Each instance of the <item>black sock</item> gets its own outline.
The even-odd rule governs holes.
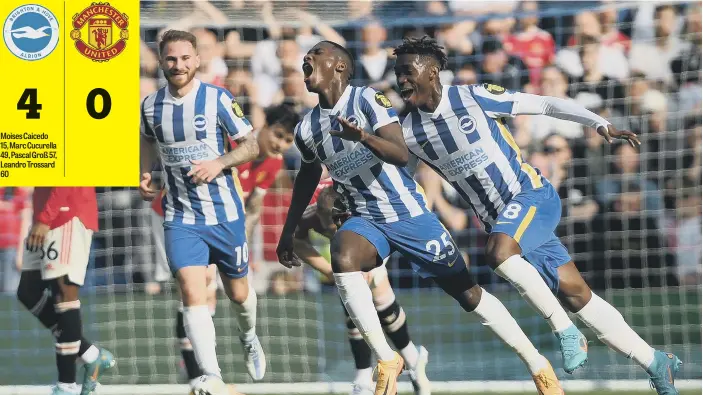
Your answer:
[[[397,350],[401,350],[410,344],[410,338],[406,321],[406,316],[401,306],[395,300],[393,303],[385,309],[377,312],[384,331],[391,341]]]
[[[23,295],[19,300],[45,327],[51,331],[53,336],[57,339],[60,332],[58,329],[58,314],[56,311],[49,291],[45,290],[44,292],[35,296]],[[82,336],[78,355],[81,356],[92,346],[91,342],[83,337]]]
[[[358,370],[370,368],[372,364],[372,351],[370,347],[363,338],[359,331],[351,319],[345,307],[343,307],[346,317],[346,325],[348,329],[348,337],[356,368]]]
[[[198,364],[194,352],[185,332],[183,315],[182,311],[178,311],[177,318],[176,331],[177,337],[179,340],[181,348],[181,353],[186,369],[189,381],[190,380],[200,377],[203,373]]]
[[[76,360],[80,347],[82,327],[80,312],[80,301],[67,302],[59,303],[55,305],[58,314],[58,335],[56,345],[56,360],[58,372],[58,381],[62,383],[74,383],[76,374]]]

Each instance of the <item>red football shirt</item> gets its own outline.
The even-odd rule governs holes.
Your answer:
[[[16,187],[12,188],[6,187],[0,187],[0,249],[11,248],[16,248],[18,244],[20,235],[22,231],[21,226],[22,219],[21,212],[30,207],[30,195],[27,189]]]
[[[34,213],[33,218],[34,222],[40,222],[50,226],[51,230],[57,228],[68,222],[74,217],[78,217],[86,228],[96,231],[98,230],[98,211],[95,187],[38,187],[34,189],[33,199]]]
[[[539,84],[541,72],[542,68],[552,63],[554,59],[556,50],[554,41],[551,35],[545,31],[540,29],[536,29],[525,32],[520,32],[516,34],[508,36],[503,43],[504,47],[507,52],[516,56],[520,57],[528,68],[530,73],[530,80],[533,85]]]
[[[324,189],[333,185],[333,180],[330,178],[326,178],[328,179],[321,180],[317,187],[316,188],[315,192],[309,204],[310,205],[316,204],[318,198],[320,194]]]
[[[283,165],[283,157],[268,157],[262,160],[249,162],[237,167],[239,180],[243,191],[246,197],[255,189],[268,190],[275,180],[278,173]]]

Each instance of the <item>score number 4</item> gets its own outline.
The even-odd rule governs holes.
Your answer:
[[[95,88],[89,92],[86,101],[86,108],[89,115],[93,118],[98,120],[106,118],[109,114],[111,110],[111,96],[104,88]],[[38,103],[37,92],[37,88],[26,88],[23,92],[17,103],[17,110],[22,111],[27,111],[26,119],[40,119],[40,110],[44,107]],[[103,103],[102,111],[97,111],[95,107],[95,103],[97,96],[101,96]]]

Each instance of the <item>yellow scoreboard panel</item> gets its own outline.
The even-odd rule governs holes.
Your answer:
[[[102,2],[83,0],[0,0],[0,26],[3,32],[0,47],[0,75],[2,82],[0,96],[0,186],[138,186],[139,173],[139,0],[113,0]]]

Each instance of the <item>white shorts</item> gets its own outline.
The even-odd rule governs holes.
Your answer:
[[[79,285],[83,285],[89,260],[93,231],[85,227],[78,217],[74,217],[72,220],[57,228],[51,230],[47,233],[42,250],[33,252],[28,251],[25,246],[22,269],[24,271],[41,270],[42,279],[49,280],[67,276],[70,282]]]

